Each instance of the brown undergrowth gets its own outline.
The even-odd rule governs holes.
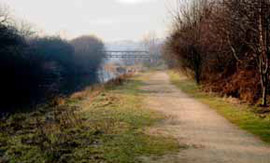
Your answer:
[[[253,70],[246,71],[248,70],[238,70],[238,71],[228,77],[229,76],[222,76],[214,80],[210,80],[208,79],[203,82],[203,89],[207,92],[212,92],[220,94],[220,95],[230,97],[237,98],[242,101],[251,104],[256,104],[260,98],[260,93],[261,89],[260,85],[259,76],[260,75]]]

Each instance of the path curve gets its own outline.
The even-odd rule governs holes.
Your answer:
[[[221,116],[212,109],[190,97],[170,83],[168,75],[164,72],[157,72],[150,75],[149,79],[145,81],[145,85],[141,88],[144,95],[146,96],[145,101],[149,107],[165,114],[169,117],[167,121],[160,125],[151,132],[158,134],[163,132],[171,134],[178,139],[181,146],[183,145],[188,148],[182,150],[176,155],[167,155],[161,158],[149,159],[145,162],[188,163],[270,163],[270,147],[265,145],[264,143],[252,135],[240,129]]]

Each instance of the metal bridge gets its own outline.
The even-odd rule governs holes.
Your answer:
[[[150,59],[151,57],[148,51],[105,51],[103,52],[107,55],[105,55],[105,58],[110,59],[110,58],[125,59]]]

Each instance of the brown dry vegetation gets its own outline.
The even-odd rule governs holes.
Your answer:
[[[223,95],[235,97],[247,102],[254,104],[260,102],[262,106],[267,106],[267,99],[269,92],[269,69],[270,47],[269,21],[270,19],[270,0],[220,0],[216,1],[210,0],[193,0],[188,2],[183,0],[179,0],[179,10],[175,12],[173,24],[173,29],[167,40],[164,50],[164,55],[169,61],[171,67],[179,69],[194,77],[198,84],[204,85],[206,90],[219,93]],[[173,57],[176,61],[170,62]]]
[[[71,162],[89,162],[93,163],[98,162],[140,162],[140,156],[157,155],[167,154],[169,152],[176,152],[179,148],[176,140],[170,137],[165,137],[158,135],[153,136],[149,135],[144,132],[146,127],[148,128],[158,122],[165,118],[160,114],[144,107],[138,88],[142,85],[138,78],[131,80],[130,78],[132,74],[128,74],[112,80],[106,84],[88,88],[71,96],[70,98],[59,98],[54,100],[51,104],[39,109],[34,112],[22,114],[17,113],[5,118],[0,118],[0,162],[6,163],[11,162],[34,162],[62,163]]]
[[[103,91],[104,93],[106,88],[111,88],[114,86],[118,86],[126,82],[128,78],[130,78],[132,74],[127,74],[111,80],[107,84],[93,86],[88,88],[83,91],[75,93],[69,98],[61,98],[61,97],[53,99],[49,104],[42,106],[35,111],[23,114],[22,113],[18,113],[5,117],[1,117],[0,122],[0,162],[65,162],[69,159],[75,162],[74,160],[80,160],[95,161],[102,160],[99,155],[86,151],[96,143],[95,136],[99,135],[100,133],[98,124],[88,124],[87,119],[82,114],[84,108],[90,106]],[[84,153],[76,153],[81,150],[85,150]],[[110,99],[106,99],[106,101],[113,101]]]

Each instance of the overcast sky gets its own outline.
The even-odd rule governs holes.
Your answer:
[[[106,41],[127,40],[140,40],[147,32],[155,32],[160,37],[164,37],[167,30],[168,22],[167,20],[168,16],[168,6],[167,2],[171,0],[0,0],[9,7],[12,13],[17,17],[33,24],[36,28],[40,29],[47,34],[60,34],[69,39],[85,34],[94,34]]]

